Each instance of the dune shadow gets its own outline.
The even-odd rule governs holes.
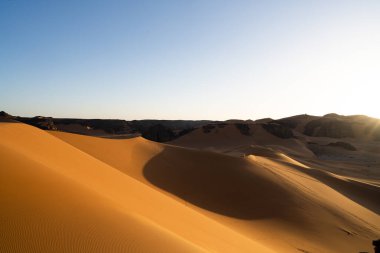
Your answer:
[[[296,206],[289,189],[283,186],[280,178],[259,166],[255,167],[244,159],[208,152],[178,148],[167,146],[161,153],[151,159],[145,166],[143,170],[144,177],[152,184],[192,204],[204,209],[220,214],[236,218],[244,219],[286,218],[288,221],[291,216],[293,206]]]

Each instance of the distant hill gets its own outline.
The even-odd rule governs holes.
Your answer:
[[[202,127],[206,131],[211,130],[215,124],[233,124],[238,127],[242,134],[246,134],[249,132],[248,128],[253,125],[260,125],[268,132],[280,138],[294,138],[298,135],[302,135],[314,137],[345,138],[350,138],[380,141],[380,120],[363,115],[344,116],[333,113],[328,114],[321,117],[303,114],[284,118],[276,120],[269,118],[260,119],[255,121],[234,119],[225,121],[197,120],[135,120],[129,121],[117,119],[89,119],[57,118],[41,116],[31,117],[25,117],[13,116],[1,110],[0,115],[0,119],[10,121],[19,121],[46,130],[52,130],[96,136],[113,137],[124,137],[140,135],[147,139],[159,142],[166,142],[174,140],[195,130]]]
[[[92,136],[113,137],[124,137],[140,135],[147,139],[159,142],[164,142],[172,140],[189,132],[196,128],[206,124],[212,123],[214,121],[202,120],[197,121],[191,120],[137,120],[129,121],[117,119],[86,119],[64,118],[57,118],[41,116],[29,117],[25,117],[13,116],[1,110],[0,115],[0,120],[13,121],[17,121],[37,127],[44,130],[60,131],[88,135]]]

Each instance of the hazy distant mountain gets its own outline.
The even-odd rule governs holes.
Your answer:
[[[222,123],[227,124],[235,124],[243,131],[244,127],[256,124],[262,125],[268,132],[281,138],[293,138],[296,133],[309,136],[338,138],[353,138],[375,140],[380,140],[380,128],[379,119],[377,119],[362,115],[344,116],[332,113],[322,117],[309,115],[298,115],[275,120],[269,118],[261,119],[255,121],[249,120],[241,120],[235,119],[224,121],[196,120],[134,120],[130,121],[114,119],[85,119],[57,118],[38,116],[29,118],[25,117],[12,116],[3,111],[0,114],[1,119],[14,120],[29,124],[45,130],[55,130],[97,136],[132,135],[139,134],[150,140],[161,142],[171,141],[192,131],[197,128],[209,125],[208,129],[214,124]]]

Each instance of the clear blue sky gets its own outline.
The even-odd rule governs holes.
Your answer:
[[[319,115],[331,112],[343,114],[366,114],[380,118],[379,100],[380,89],[380,1],[355,0],[243,1],[200,0],[182,1],[137,0],[127,1],[66,0],[62,1],[0,0],[0,109],[15,115],[28,116],[40,115],[60,117],[109,118],[136,119],[150,118],[167,119],[255,119],[265,117],[277,118],[304,113]]]

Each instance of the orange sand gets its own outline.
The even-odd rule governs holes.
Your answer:
[[[301,144],[293,140],[279,140],[270,135],[261,134],[259,139],[244,139],[232,129],[226,128],[228,138],[220,138],[219,134],[207,138],[196,132],[183,137],[173,144],[190,147],[194,149],[155,143],[139,137],[123,140],[98,138],[58,132],[47,132],[20,123],[0,123],[0,252],[215,252],[347,252],[372,251],[371,241],[380,236],[380,221],[378,204],[379,186],[321,170],[313,165],[313,155],[305,151]],[[260,147],[265,142],[270,143],[269,147]],[[302,160],[293,158],[303,154]]]

